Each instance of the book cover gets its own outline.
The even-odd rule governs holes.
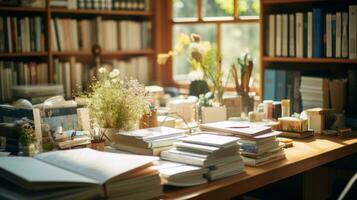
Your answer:
[[[265,69],[264,72],[264,88],[263,93],[265,101],[266,100],[275,100],[276,98],[275,93],[276,95],[276,78],[277,80],[276,74],[276,70],[272,69]]]

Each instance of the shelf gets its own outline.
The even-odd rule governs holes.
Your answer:
[[[136,50],[124,51],[120,51],[108,52],[104,51],[101,53],[101,57],[107,57],[126,56],[131,56],[146,55],[150,55],[154,53],[155,52],[151,49],[144,49],[140,50]],[[53,56],[63,57],[72,56],[93,56],[91,52],[89,51],[67,51],[65,52],[55,52],[54,51]]]
[[[151,16],[153,12],[149,11],[136,11],[116,10],[102,10],[82,9],[84,10],[78,9],[61,9],[57,8],[55,9],[51,9],[51,12],[55,14],[64,14],[83,15],[102,15],[121,16]]]
[[[300,63],[332,63],[351,64],[357,64],[357,59],[351,59],[333,58],[304,58],[286,57],[263,57],[263,61],[266,62],[281,62]]]
[[[0,53],[0,58],[10,58],[27,57],[45,57],[49,54],[46,52],[17,52],[13,53]]]
[[[342,1],[340,0],[263,0],[262,3],[263,4],[296,4],[303,3],[301,4],[310,3],[314,3],[329,2],[334,3],[332,2],[337,2]],[[345,1],[347,0],[342,0],[343,1],[341,2]]]
[[[22,12],[31,13],[46,13],[46,9],[44,8],[39,8],[23,7],[10,7],[0,6],[0,12],[19,12],[24,13]]]

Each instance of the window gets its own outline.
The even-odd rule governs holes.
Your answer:
[[[234,62],[237,57],[241,56],[244,52],[249,52],[253,59],[254,64],[253,79],[256,85],[259,81],[259,12],[260,0],[172,0],[173,12],[173,32],[172,41],[174,46],[180,33],[187,33],[185,34],[195,33],[200,34],[203,40],[210,41],[220,52],[223,56],[222,63],[227,75],[229,65]],[[173,63],[173,77],[176,82],[187,82],[188,78],[188,74],[191,70],[190,64],[187,60],[187,56],[184,53],[174,58]]]

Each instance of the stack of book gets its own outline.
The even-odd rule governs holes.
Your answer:
[[[239,153],[239,146],[237,142],[239,138],[233,137],[216,135],[212,134],[203,133],[201,134],[195,135],[182,138],[178,139],[181,141],[174,143],[175,148],[165,151],[161,152],[161,158],[165,160],[203,167],[208,167],[210,171],[206,174],[206,178],[210,180],[215,180],[221,178],[238,174],[244,171],[244,165],[241,157]]]
[[[57,18],[51,19],[51,24],[53,51],[59,52],[64,51],[77,51],[79,50],[90,51],[93,45],[99,45],[105,51],[130,50],[138,50],[148,48],[151,46],[151,38],[149,33],[151,32],[151,23],[146,21],[141,22],[125,20],[103,20],[100,16],[92,20],[86,19],[81,20],[71,19],[63,19]]]
[[[17,52],[37,52],[44,51],[45,49],[44,28],[44,24],[40,16],[18,18],[20,17],[10,17],[0,16],[0,52],[10,52],[8,53]]]
[[[89,149],[74,149],[76,150],[55,151],[36,155],[34,158],[24,157],[0,157],[0,174],[8,174],[0,181],[0,199],[157,199],[163,194],[163,190],[160,184],[160,178],[156,170],[150,169],[157,158],[153,157],[102,152]]]
[[[112,140],[111,146],[117,149],[134,153],[138,154],[149,155],[153,155],[157,156],[160,155],[161,151],[166,150],[171,148],[173,143],[185,135],[186,131],[184,130],[166,127],[154,127],[152,128],[140,129],[132,131],[126,132],[120,132],[113,135]]]
[[[270,133],[252,137],[241,138],[239,142],[241,146],[241,153],[244,163],[249,166],[259,166],[264,164],[273,162],[285,158],[285,154],[278,140],[277,142],[276,136],[280,134],[280,132],[272,132]]]
[[[180,187],[185,187],[197,185],[205,183],[207,183],[207,179],[203,176],[209,171],[208,168],[204,168],[202,167],[189,165],[181,163],[160,160],[157,166],[153,166],[152,168],[158,170],[160,174],[163,184],[168,185]]]
[[[329,80],[325,78],[316,77],[312,77],[302,76],[301,78],[300,93],[301,91],[302,106],[303,110],[319,107],[322,108],[329,108]]]
[[[201,124],[200,128],[203,130],[220,132],[220,134],[226,134],[240,137],[241,150],[242,158],[245,164],[251,166],[257,166],[272,162],[283,159],[286,157],[281,145],[276,141],[276,137],[281,132],[273,131],[270,127],[262,125],[258,125],[246,122],[228,121],[222,121],[213,123]]]
[[[75,148],[86,147],[90,144],[91,140],[90,134],[83,131],[77,131],[71,130],[69,131],[63,131],[62,133],[56,134],[55,141],[55,142],[59,149],[66,149]]]

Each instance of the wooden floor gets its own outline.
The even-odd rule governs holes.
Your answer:
[[[294,147],[286,149],[285,151],[287,159],[279,161],[259,167],[254,168],[250,167],[246,167],[245,173],[238,175],[226,178],[198,186],[186,188],[165,188],[165,192],[164,199],[227,199],[247,192],[269,184],[325,164],[352,154],[357,152],[357,138],[343,139],[332,137],[318,137],[302,140],[294,140]]]

